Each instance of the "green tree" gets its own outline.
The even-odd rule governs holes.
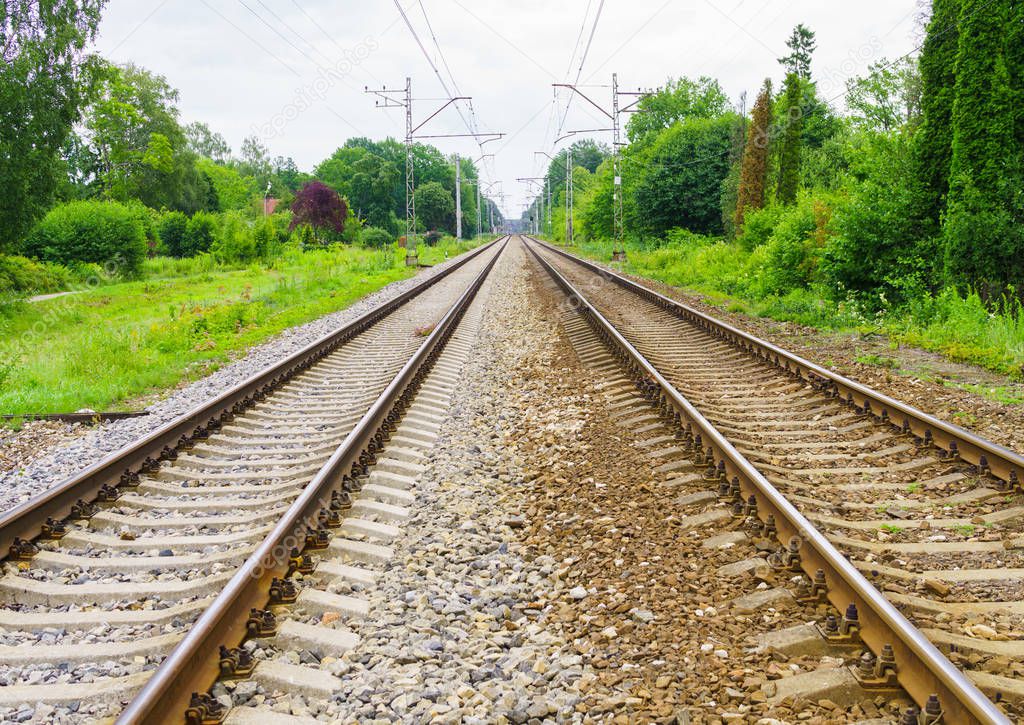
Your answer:
[[[240,152],[240,168],[242,172],[263,182],[262,187],[269,178],[271,171],[271,165],[267,148],[256,135],[244,138]]]
[[[248,208],[254,199],[258,198],[262,190],[257,188],[255,179],[250,176],[243,176],[235,167],[218,164],[206,158],[199,158],[196,163],[200,172],[206,175],[217,199],[217,205],[213,207],[206,207],[211,209],[232,210],[243,210]]]
[[[801,154],[803,119],[801,84],[799,76],[792,72],[787,75],[785,82],[783,106],[784,112],[777,191],[777,200],[784,204],[791,204],[795,202],[799,183]]]
[[[0,177],[4,182],[0,203],[0,250],[15,250],[25,235],[50,206],[65,173],[59,154],[69,141],[72,129],[88,96],[97,61],[84,50],[96,34],[105,0],[81,0],[56,3],[31,0],[5,0],[0,15]]]
[[[26,254],[47,261],[68,264],[76,261],[100,264],[119,273],[133,274],[138,271],[147,251],[147,244],[144,224],[133,210],[119,202],[77,201],[54,207],[36,226],[26,241]]]
[[[822,268],[831,294],[838,300],[852,295],[874,309],[890,304],[900,304],[931,289],[935,252],[926,242],[915,242],[919,230],[915,220],[908,212],[914,201],[915,188],[907,182],[916,169],[911,138],[906,131],[885,134],[862,133],[854,138],[853,172],[857,180],[848,202],[837,211],[834,227],[835,233],[826,246]]]
[[[770,125],[772,116],[772,88],[770,79],[766,79],[753,107],[741,164],[740,177],[734,221],[738,234],[742,229],[744,217],[748,210],[759,209],[764,206],[767,181]]]
[[[815,33],[802,24],[798,24],[792,32],[790,37],[785,43],[790,49],[790,54],[777,60],[786,68],[787,74],[794,74],[803,79],[811,79],[810,66],[813,53],[816,48]]]
[[[188,150],[185,134],[178,122],[178,93],[163,77],[131,64],[120,66],[108,64],[103,71],[96,96],[85,110],[85,124],[88,135],[88,167],[83,171],[91,185],[106,197],[122,201],[136,199],[153,208],[165,207],[190,212],[210,208],[212,198],[209,181],[196,167],[194,154]]]
[[[702,75],[697,81],[682,76],[676,80],[669,80],[663,88],[641,100],[638,105],[640,112],[633,115],[627,125],[627,135],[630,141],[639,141],[650,133],[670,127],[674,123],[694,118],[716,118],[727,112],[730,106],[728,97],[721,88],[717,80]]]
[[[417,187],[415,191],[415,201],[418,226],[425,230],[454,232],[454,223],[455,205],[451,194],[438,181],[431,181]]]
[[[906,124],[912,129],[920,122],[922,85],[918,62],[911,58],[904,58],[894,64],[884,59],[869,66],[869,74],[862,78],[852,79],[847,82],[846,104],[851,113],[851,120],[856,128],[878,131],[892,131]]]
[[[944,209],[946,195],[949,189],[949,175],[952,152],[952,118],[956,81],[956,61],[959,44],[959,17],[962,0],[932,0],[932,13],[920,58],[920,66],[922,89],[922,119],[919,131],[915,136],[915,172],[912,177],[916,190],[915,200],[912,209],[921,229],[921,236],[938,235],[940,217]]]
[[[230,160],[231,149],[222,135],[211,130],[207,124],[200,122],[193,122],[184,127],[184,132],[188,149],[194,154],[223,164]]]
[[[966,281],[988,296],[999,295],[1008,283],[1020,288],[1024,283],[1024,199],[1021,194],[1024,177],[1021,172],[1022,150],[1016,139],[1016,113],[1004,42],[1005,30],[1009,22],[1012,0],[991,3],[980,0],[963,0],[959,24],[960,31],[952,121],[953,134],[949,192],[943,227],[946,269],[953,282]]]
[[[627,167],[637,178],[635,189],[635,226],[640,231],[659,234],[671,228],[681,227],[697,233],[708,234],[720,233],[722,229],[720,194],[722,183],[729,170],[729,154],[735,117],[730,114],[716,119],[696,118],[673,126],[660,133],[651,145],[648,153]]]
[[[157,225],[157,232],[166,254],[176,257],[185,257],[184,250],[185,236],[188,223],[188,219],[182,212],[170,211],[162,216]]]
[[[218,220],[216,215],[206,212],[196,212],[187,223],[181,251],[182,256],[190,257],[208,251],[216,240],[218,233]]]

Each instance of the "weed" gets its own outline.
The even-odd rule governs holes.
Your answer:
[[[867,365],[889,368],[890,369],[895,369],[899,367],[899,363],[896,359],[885,357],[875,354],[856,355],[855,360],[860,363]]]
[[[906,489],[908,493],[918,493],[922,488],[922,484],[918,482],[908,484]]]
[[[957,525],[953,527],[954,531],[966,537],[971,536],[975,531],[975,526],[971,524],[966,524],[964,525]]]
[[[975,415],[967,411],[951,411],[950,416],[954,422],[962,426],[971,427],[977,424],[977,419]]]
[[[898,534],[902,532],[903,528],[899,526],[889,524],[885,524],[880,526],[880,530],[893,534]]]
[[[731,311],[792,322],[824,330],[856,330],[866,334],[886,336],[890,350],[907,344],[942,354],[949,359],[976,364],[1018,380],[1024,380],[1024,303],[1015,297],[1006,297],[994,303],[984,301],[977,295],[948,288],[935,295],[925,295],[899,308],[891,307],[878,312],[870,311],[854,299],[834,303],[824,291],[813,284],[783,293],[772,291],[766,268],[766,244],[749,251],[740,244],[692,235],[671,235],[658,246],[645,242],[628,242],[626,272],[697,292],[722,303]],[[598,240],[581,242],[574,251],[606,263],[610,257],[611,242]],[[1018,389],[977,390],[1003,403],[1023,403],[1024,395]],[[860,361],[866,364],[899,367],[888,357],[871,355]]]

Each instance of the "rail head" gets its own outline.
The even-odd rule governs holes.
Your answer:
[[[468,253],[447,268],[367,312],[336,330],[325,335],[252,376],[169,421],[141,438],[117,450],[74,475],[0,515],[0,560],[7,557],[16,539],[29,541],[37,537],[51,521],[59,521],[69,516],[80,506],[86,506],[105,490],[132,485],[141,473],[153,469],[161,460],[173,457],[178,449],[188,445],[256,402],[281,383],[310,366],[345,342],[385,317],[482,253],[509,238],[503,236]]]
[[[504,243],[446,313],[439,323],[369,408],[278,522],[194,624],[184,638],[168,656],[118,718],[117,725],[177,722],[182,721],[193,692],[205,692],[216,680],[219,672],[217,655],[220,645],[233,645],[246,639],[248,618],[252,609],[264,610],[267,606],[272,580],[286,577],[293,548],[302,553],[306,533],[316,529],[320,513],[330,507],[332,492],[338,490],[345,477],[365,459],[366,451],[383,440],[382,431],[399,402],[418,385],[476,295],[507,245],[507,236]]]
[[[701,447],[708,446],[723,465],[718,467],[715,480],[724,475],[727,480],[736,478],[746,496],[754,495],[757,502],[756,512],[759,517],[774,515],[780,541],[787,543],[793,538],[799,542],[801,568],[811,577],[820,568],[825,572],[830,601],[842,612],[851,602],[857,606],[862,626],[862,638],[877,653],[886,644],[893,645],[901,684],[922,706],[930,695],[937,693],[949,717],[948,722],[1008,724],[1010,720],[860,573],[847,558],[748,461],[553,265],[528,244],[530,251],[546,271],[591,322],[605,340],[618,349],[636,373],[656,383],[670,408],[678,414],[681,424],[691,427],[699,434]]]
[[[805,381],[829,387],[832,395],[840,397],[908,432],[914,433],[918,438],[928,440],[1012,485],[1024,483],[1024,456],[959,426],[940,419],[768,342],[681,302],[677,301],[592,261],[581,258],[547,242],[530,237],[531,241],[662,306],[678,315],[718,334],[784,369],[796,371]]]

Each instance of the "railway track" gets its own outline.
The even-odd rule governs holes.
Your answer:
[[[417,480],[456,386],[482,313],[481,291],[505,245],[499,240],[339,331],[0,518],[0,538],[7,553],[0,591],[0,718],[71,722],[117,717],[119,722],[290,723],[288,712],[305,712],[302,702],[330,702],[338,691],[336,659],[359,645],[349,625],[368,614],[367,591],[388,562],[415,503]],[[553,247],[532,239],[528,257],[562,304],[559,322],[582,363],[605,379],[597,391],[616,423],[628,429],[673,503],[664,520],[647,523],[685,534],[694,549],[683,558],[736,583],[736,597],[722,604],[735,612],[769,612],[749,621],[748,638],[759,641],[757,652],[799,653],[808,672],[776,681],[763,691],[770,704],[794,697],[851,699],[853,711],[881,717],[902,706],[904,723],[1006,722],[1024,713],[1020,588],[1023,577],[1020,480],[1024,458],[834,374]],[[580,505],[601,508],[581,493]]]
[[[337,581],[358,587],[373,580],[372,565],[387,554],[381,542],[395,536],[410,496],[404,485],[436,422],[428,408],[442,404],[453,382],[444,357],[458,354],[458,325],[504,247],[500,239],[329,336],[0,518],[0,536],[7,554],[0,589],[0,710],[6,719],[22,720],[18,707],[30,702],[31,719],[66,721],[97,719],[120,714],[123,722],[209,721],[226,715],[226,703],[206,693],[219,674],[238,678],[252,675],[276,686],[324,688],[324,674],[266,653],[257,669],[242,642],[247,636],[342,652],[354,642],[343,621],[323,622],[324,614],[358,616],[365,604],[358,596],[336,594]],[[299,615],[276,617],[270,605],[292,603]],[[233,717],[247,722],[262,715],[250,711]],[[313,550],[325,561],[317,568]]]
[[[665,413],[675,418],[686,432],[661,450],[698,461],[719,497],[701,515],[732,507],[736,513],[755,514],[782,544],[773,563],[806,573],[796,591],[799,599],[826,590],[841,630],[847,629],[844,614],[854,614],[857,639],[869,647],[862,676],[879,663],[884,647],[901,686],[923,707],[937,693],[928,710],[944,712],[944,722],[1007,722],[994,700],[1019,719],[1024,688],[1021,654],[1022,513],[1019,483],[1024,461],[1016,454],[820,368],[557,248],[532,240],[530,249]]]

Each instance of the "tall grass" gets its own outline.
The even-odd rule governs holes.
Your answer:
[[[894,343],[909,344],[942,354],[954,360],[976,364],[1019,380],[1024,378],[1024,306],[1015,294],[988,303],[974,293],[965,293],[949,288],[934,296],[922,296],[901,307],[870,314],[853,301],[835,303],[820,288],[795,288],[783,294],[767,292],[764,245],[750,251],[735,243],[688,236],[652,248],[649,242],[631,242],[626,245],[628,259],[623,271],[703,294],[712,302],[733,311],[806,325],[823,330],[851,330],[879,332],[889,335]],[[584,255],[604,262],[611,258],[612,242],[601,240],[582,243],[577,250]]]

